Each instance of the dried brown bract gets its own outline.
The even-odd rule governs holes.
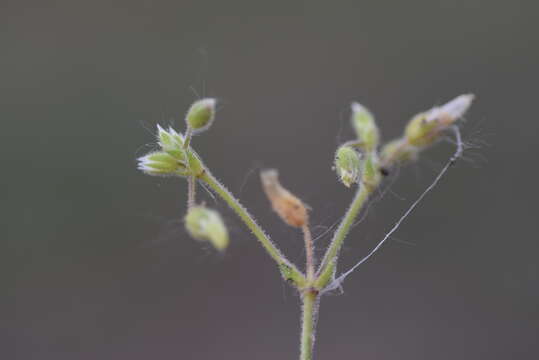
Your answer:
[[[286,189],[281,186],[278,177],[278,171],[274,169],[261,171],[261,179],[264,190],[274,209],[284,222],[291,226],[300,228],[308,224],[308,215],[307,208],[300,199],[295,196]]]

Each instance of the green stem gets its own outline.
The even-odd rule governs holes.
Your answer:
[[[192,208],[196,203],[196,181],[197,181],[195,176],[189,176],[188,179],[188,198],[187,205],[188,209]]]
[[[190,144],[192,137],[193,131],[191,127],[189,126],[188,126],[185,133],[183,148],[185,149],[189,149]]]
[[[319,269],[317,278],[315,282],[316,288],[321,290],[328,284],[332,277],[341,247],[354,222],[360,211],[366,203],[370,194],[376,188],[377,184],[368,186],[361,184],[356,194],[339,227],[335,233],[331,243],[325,254]]]
[[[316,323],[315,318],[317,310],[318,292],[310,290],[305,292],[302,298],[302,324],[301,335],[300,356],[300,360],[312,360],[313,354],[313,348],[315,336],[315,327]]]
[[[315,274],[315,270],[314,249],[312,235],[308,224],[305,224],[302,229],[304,236],[305,247],[306,253],[306,278],[309,283],[314,282]]]
[[[286,278],[286,280],[290,280],[294,282],[296,286],[302,286],[305,282],[305,277],[281,252],[270,239],[247,211],[231,193],[206,169],[200,176],[200,179],[210,186],[234,211],[257,238],[263,247],[273,260],[278,264],[281,271]]]

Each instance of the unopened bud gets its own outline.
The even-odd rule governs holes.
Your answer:
[[[458,97],[439,107],[435,107],[428,111],[417,115],[409,122],[405,130],[405,135],[407,140],[410,145],[421,147],[429,145],[439,138],[439,134],[455,123],[459,119],[464,115],[471,105],[474,98],[472,94],[458,96]]]
[[[356,133],[362,144],[362,146],[366,151],[370,151],[374,150],[378,146],[379,138],[379,131],[376,125],[374,117],[371,112],[359,103],[354,102],[351,106],[352,110],[352,124],[356,132]]]
[[[344,145],[339,148],[336,153],[335,158],[335,169],[340,179],[345,186],[349,187],[353,184],[359,181],[361,171],[361,167],[360,154],[355,150],[352,147]]]
[[[166,152],[160,151],[156,152],[153,152],[146,155],[137,159],[138,161],[138,169],[150,175],[173,175],[177,174],[185,169],[185,164],[183,163],[173,156]]]
[[[185,153],[183,149],[183,143],[184,141],[183,136],[170,127],[169,127],[168,131],[164,129],[158,125],[158,142],[162,150],[168,153],[174,157],[182,161],[185,161]]]
[[[209,209],[203,206],[194,206],[189,209],[185,219],[185,226],[190,235],[197,240],[205,241],[209,241],[217,250],[222,251],[226,249],[229,243],[229,238],[227,229],[219,213],[214,210]]]
[[[427,113],[422,113],[413,117],[408,124],[405,129],[405,135],[408,143],[414,146],[424,146],[428,145],[434,141],[438,133],[437,129],[439,125],[434,121],[427,121]]]
[[[448,126],[464,116],[464,115],[470,107],[475,97],[473,94],[465,94],[459,96],[438,108],[436,113],[432,114],[440,118],[441,122]]]
[[[188,111],[186,118],[186,121],[189,127],[195,132],[200,132],[206,130],[211,124],[213,120],[215,115],[216,99],[212,98],[206,98],[197,101],[193,103]]]
[[[281,185],[278,179],[278,172],[274,169],[261,171],[261,179],[264,190],[271,203],[274,210],[281,218],[285,222],[289,225],[295,227],[301,227],[308,224],[308,214],[307,209],[303,202],[284,188]]]

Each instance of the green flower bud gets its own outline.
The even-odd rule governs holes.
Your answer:
[[[379,131],[377,127],[373,116],[370,111],[363,106],[358,103],[353,102],[351,106],[352,110],[352,124],[356,132],[357,136],[360,140],[363,148],[367,151],[371,151],[375,149],[378,145],[379,141]]]
[[[209,209],[203,206],[194,206],[189,209],[185,219],[185,226],[190,235],[197,240],[204,241],[209,241],[217,250],[222,251],[226,249],[229,243],[229,238],[227,229],[219,213],[214,210]]]
[[[336,153],[335,158],[335,169],[340,179],[346,187],[350,187],[353,183],[357,183],[359,181],[361,165],[360,154],[355,150],[352,147],[344,145],[339,148]]]
[[[210,98],[206,98],[197,101],[192,104],[187,114],[186,119],[187,125],[195,132],[200,132],[206,130],[211,124],[214,118],[215,114],[216,99]]]
[[[435,121],[428,121],[428,112],[426,113],[421,113],[413,117],[408,124],[405,129],[405,136],[409,144],[415,146],[419,147],[423,147],[431,144],[437,137],[439,124]]]
[[[159,125],[157,125],[158,131],[158,140],[159,144],[165,152],[166,151],[178,148],[182,146],[184,141],[183,136],[175,131],[172,127],[169,127],[168,131],[164,129]]]
[[[460,118],[464,115],[471,105],[474,98],[473,94],[465,94],[458,97],[439,107],[435,107],[428,111],[417,115],[409,122],[405,130],[405,136],[409,144],[414,146],[423,147],[430,145],[439,138],[439,134],[455,123]]]
[[[164,151],[181,161],[185,163],[185,152],[183,146],[184,141],[183,136],[170,127],[169,127],[168,131],[163,129],[158,124],[158,142],[162,149]]]
[[[138,163],[138,169],[150,175],[174,175],[180,172],[185,170],[185,164],[183,163],[173,156],[166,152],[160,151],[156,152],[153,152],[146,155],[137,159]]]

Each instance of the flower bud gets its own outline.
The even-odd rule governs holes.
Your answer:
[[[432,143],[435,139],[438,132],[437,130],[438,124],[434,121],[427,121],[427,113],[422,113],[413,117],[408,124],[405,129],[405,135],[408,143],[412,145],[421,147],[426,146]]]
[[[169,127],[168,131],[163,129],[162,127],[158,125],[158,142],[162,149],[164,151],[168,153],[179,160],[185,162],[185,153],[183,149],[183,143],[184,141],[183,136],[170,127]]]
[[[377,127],[373,116],[371,112],[359,103],[354,102],[351,106],[352,110],[352,124],[356,132],[357,136],[362,143],[362,147],[367,151],[371,151],[375,149],[378,145],[379,139],[379,131]]]
[[[357,183],[359,180],[361,167],[360,154],[355,150],[352,147],[344,145],[339,148],[336,153],[335,158],[335,169],[340,179],[346,187],[350,187],[353,183]]]
[[[439,107],[435,107],[428,111],[414,116],[405,129],[405,135],[409,144],[414,146],[423,147],[429,145],[438,139],[440,133],[455,123],[458,119],[462,117],[469,108],[475,95],[467,94],[458,97]]]
[[[150,175],[173,175],[177,174],[185,169],[185,164],[183,163],[173,156],[166,152],[160,151],[156,152],[153,152],[146,155],[137,159],[138,161],[138,169]]]
[[[217,250],[222,251],[226,249],[229,243],[229,238],[227,229],[221,217],[217,211],[209,209],[203,206],[194,206],[189,209],[185,219],[185,226],[190,235],[197,240],[204,241],[209,241]]]
[[[207,129],[211,124],[214,118],[215,114],[216,99],[212,98],[206,98],[197,101],[193,103],[188,111],[186,118],[187,125],[195,132],[201,132]]]
[[[439,118],[442,123],[447,126],[451,125],[457,120],[463,117],[463,116],[467,111],[470,107],[475,97],[473,94],[465,94],[459,96],[440,107],[436,109],[436,113],[431,114]]]

